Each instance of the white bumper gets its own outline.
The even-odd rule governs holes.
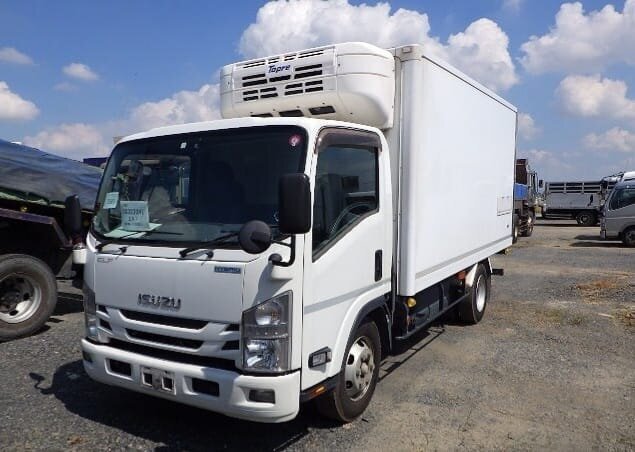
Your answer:
[[[106,345],[96,345],[83,338],[82,343],[82,350],[91,357],[92,362],[84,361],[84,368],[91,378],[97,381],[156,396],[224,414],[229,416],[257,422],[284,422],[295,418],[299,410],[300,386],[300,371],[280,376],[248,376],[231,371],[179,363],[150,357],[117,349]],[[174,377],[174,394],[168,393],[141,384],[141,367],[151,368],[173,373]],[[218,396],[214,396],[198,393],[193,390],[192,378],[216,382],[219,387]],[[275,394],[275,403],[249,401],[249,390],[273,390]],[[109,365],[111,359],[130,364],[132,375],[128,376],[112,372]]]

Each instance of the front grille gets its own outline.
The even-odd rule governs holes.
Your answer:
[[[182,328],[199,330],[205,327],[208,323],[207,321],[192,319],[180,318],[136,311],[126,310],[120,310],[123,317],[131,320],[165,326],[169,326]]]
[[[184,348],[197,349],[201,347],[204,341],[173,337],[151,333],[128,329],[125,330],[130,337],[137,339],[160,344],[174,346]]]
[[[135,344],[116,339],[111,339],[108,346],[121,350],[143,355],[159,359],[175,362],[225,370],[232,371],[237,371],[234,361],[227,359],[212,357],[192,355],[187,353],[157,349],[153,347],[139,344]]]

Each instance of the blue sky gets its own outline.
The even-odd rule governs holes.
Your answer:
[[[582,1],[580,5],[556,1],[503,0],[391,1],[379,5],[375,2],[301,0],[270,5],[263,1],[212,2],[126,1],[95,2],[1,1],[0,13],[0,138],[21,141],[61,155],[77,158],[107,154],[112,137],[167,123],[212,119],[218,116],[216,83],[220,66],[242,59],[329,43],[340,38],[347,40],[375,40],[378,45],[388,46],[418,41],[514,103],[523,114],[518,154],[528,157],[544,178],[597,178],[615,171],[635,169],[635,12],[635,1]]]

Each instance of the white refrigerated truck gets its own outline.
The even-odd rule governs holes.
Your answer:
[[[127,137],[115,146],[105,171],[90,232],[85,277],[86,336],[82,341],[84,367],[95,380],[250,420],[277,423],[295,418],[302,402],[315,398],[322,413],[347,422],[362,414],[374,392],[381,358],[442,314],[453,309],[466,324],[480,322],[490,295],[491,255],[511,246],[516,124],[516,109],[497,95],[449,65],[426,54],[425,47],[414,45],[384,50],[365,43],[345,43],[225,65],[220,78],[223,120],[164,127]]]

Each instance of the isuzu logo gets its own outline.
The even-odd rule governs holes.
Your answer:
[[[268,72],[269,74],[276,73],[285,72],[289,72],[291,69],[291,65],[286,64],[288,65],[282,65],[278,66],[274,65],[269,65],[268,68]]]
[[[142,306],[175,311],[179,310],[181,306],[181,299],[177,299],[173,297],[160,296],[147,294],[138,294],[138,304]]]

